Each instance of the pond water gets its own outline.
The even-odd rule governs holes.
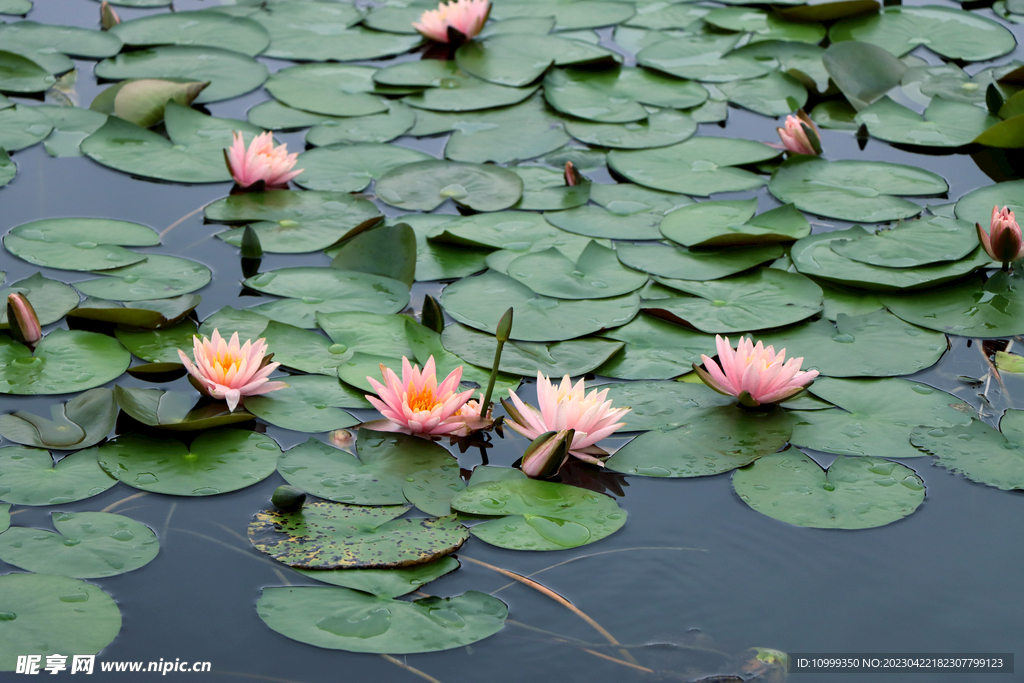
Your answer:
[[[609,493],[629,515],[624,529],[591,546],[545,553],[504,550],[471,538],[457,553],[463,567],[423,588],[429,595],[452,596],[471,589],[492,593],[509,605],[509,620],[500,633],[465,648],[391,658],[316,648],[272,632],[257,616],[255,604],[265,586],[316,584],[256,550],[245,536],[250,520],[284,481],[278,473],[247,489],[216,496],[183,498],[138,492],[120,484],[95,497],[54,507],[13,507],[12,525],[50,528],[50,511],[112,511],[149,525],[160,537],[160,556],[142,568],[119,576],[89,580],[116,599],[124,621],[118,636],[96,659],[102,661],[209,661],[213,671],[201,674],[168,673],[168,680],[305,682],[340,680],[475,682],[552,681],[683,681],[740,674],[752,646],[791,652],[898,653],[1021,652],[1024,618],[1020,570],[1024,564],[1019,493],[979,485],[922,457],[895,459],[916,471],[928,488],[924,504],[907,518],[875,529],[837,530],[798,527],[755,512],[734,492],[730,473],[682,480],[630,476],[578,467],[563,475],[563,481]],[[164,232],[161,247],[140,251],[181,256],[207,265],[215,274],[195,312],[199,321],[225,306],[247,307],[261,300],[242,290],[238,250],[213,236],[221,227],[204,223],[201,207],[228,194],[230,183],[187,185],[140,180],[80,157],[54,159],[39,144],[17,152],[18,177],[0,192],[0,232],[39,218],[89,216],[134,221]],[[939,363],[911,378],[947,391],[982,411],[983,419],[994,426],[1005,409],[1024,409],[1020,376],[1004,375],[1005,385],[964,381],[985,376],[989,369],[978,341],[950,336],[952,348]],[[849,131],[823,130],[822,144],[829,158],[890,161],[929,169],[949,181],[949,202],[992,182],[966,154],[923,154],[870,138],[863,150]],[[697,135],[774,140],[776,120],[730,106],[727,125],[701,124]],[[38,0],[27,18],[38,22],[95,27],[98,4],[84,0]],[[533,578],[568,600],[614,636],[640,667],[622,664],[623,654],[582,618],[547,597],[469,559]],[[9,284],[37,272],[72,283],[94,276],[36,267],[3,251],[0,260]],[[494,438],[486,456],[491,465],[511,466],[523,453],[528,441],[506,429],[504,439]],[[269,95],[262,89],[206,108],[214,116],[239,118]],[[323,254],[265,254],[261,271],[293,266],[328,266],[331,260]],[[2,411],[24,410],[45,415],[60,396],[19,396],[0,399]],[[84,107],[100,90],[90,61],[78,60],[77,96]],[[1013,674],[927,674],[929,682],[1011,681]],[[441,156],[445,136],[421,139],[400,137],[394,144]],[[266,433],[286,449],[305,441],[309,435],[266,425]],[[780,204],[765,190],[715,195],[715,200],[759,197],[761,210]],[[417,316],[424,294],[439,296],[441,283],[416,283],[410,312]],[[171,385],[151,385],[125,375],[116,381],[121,386],[190,389],[184,378]],[[481,463],[480,450],[454,450],[464,471]],[[852,223],[810,216],[814,232],[845,228]],[[274,135],[297,151],[303,148],[303,131]],[[838,674],[791,674],[795,681],[845,680]],[[906,680],[906,673],[876,674],[863,679],[883,683]],[[117,8],[124,20],[160,11]],[[177,10],[204,9],[211,2],[175,2]],[[837,456],[803,449],[824,467]],[[596,182],[616,182],[604,169],[586,173]],[[125,675],[96,671],[94,680],[130,680]],[[994,61],[1000,65],[1024,57],[1021,48]],[[273,72],[291,63],[260,57]],[[386,217],[404,213],[375,199]],[[520,395],[533,400],[532,382],[525,383]],[[353,411],[360,418],[375,419],[375,411]],[[1020,42],[1024,28],[1006,23]],[[0,562],[0,575],[20,570]],[[602,43],[610,44],[611,30],[601,29]],[[450,201],[437,212],[457,213]],[[607,443],[619,447],[627,438],[612,438]]]

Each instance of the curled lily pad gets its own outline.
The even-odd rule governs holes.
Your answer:
[[[751,413],[739,407],[731,405],[709,408],[692,417],[686,424],[667,431],[657,430],[646,432],[619,449],[605,464],[610,470],[628,474],[662,477],[689,477],[714,475],[747,465],[761,457],[778,451],[787,443],[792,431],[791,420],[781,408],[768,413]]]
[[[867,126],[868,132],[875,137],[894,143],[938,148],[957,147],[968,144],[985,131],[1000,122],[998,118],[972,104],[947,100],[942,97],[933,98],[922,116],[887,97],[883,97],[856,115],[856,122]]]
[[[598,541],[612,534],[625,524],[626,514],[611,497],[563,484],[525,479],[487,482],[474,485],[455,496],[451,503],[452,508],[461,512],[475,515],[502,516],[476,525],[470,530],[474,536],[487,543],[505,548],[521,550],[560,550],[577,547]]]
[[[778,520],[804,527],[840,529],[861,529],[882,526],[899,520],[914,512],[924,499],[925,493],[924,481],[909,468],[898,463],[871,457],[838,457],[826,471],[807,456],[796,450],[765,456],[748,467],[737,470],[733,476],[733,485],[740,498],[755,510]]]
[[[714,354],[714,338],[642,313],[622,327],[601,333],[603,338],[624,343],[624,347],[594,371],[597,375],[621,379],[641,380],[670,379],[691,371],[693,363],[699,363],[701,354]],[[568,345],[578,342],[563,342]]]
[[[384,598],[395,598],[420,589],[426,584],[459,568],[461,563],[453,556],[446,556],[434,562],[406,568],[382,569],[295,570],[304,576],[323,582],[360,591]]]
[[[497,211],[508,208],[518,201],[522,194],[523,182],[514,172],[495,166],[428,160],[408,164],[392,169],[379,178],[375,187],[378,196],[388,204],[404,209],[430,211],[438,207],[447,199],[452,199],[458,203],[478,211]]]
[[[45,336],[33,351],[6,335],[0,335],[0,393],[25,395],[72,393],[99,386],[120,376],[131,362],[131,355],[117,340],[97,333],[57,329]]]
[[[13,442],[41,448],[51,448],[63,450],[74,450],[88,448],[105,438],[113,427],[118,409],[112,391],[105,388],[96,388],[85,392],[64,404],[51,406],[51,419],[46,419],[25,411],[18,411],[12,414],[0,415],[0,435]]]
[[[153,389],[130,388],[115,386],[114,393],[119,406],[129,415],[140,422],[153,428],[176,431],[197,431],[251,420],[254,416],[242,409],[228,411],[225,403],[218,401],[210,403],[202,402],[197,407],[195,394],[186,392],[168,391]]]
[[[279,561],[297,568],[317,569],[409,567],[434,561],[457,550],[468,538],[468,530],[459,523],[455,515],[436,518],[396,519],[408,510],[408,506],[363,507],[325,501],[306,504],[297,512],[263,511],[256,514],[249,527],[249,539],[257,549]]]
[[[98,459],[103,469],[131,487],[156,493],[186,496],[207,496],[238,490],[258,483],[273,473],[281,451],[277,444],[267,436],[237,429],[225,429],[202,433],[188,446],[176,440],[158,439],[132,434],[125,434],[99,447]]]
[[[429,240],[428,236],[435,227],[451,222],[452,216],[426,214],[407,214],[391,222],[401,221],[411,226],[416,236],[416,258],[415,277],[417,281],[429,281],[461,278],[486,269],[487,251],[457,246]]]
[[[140,568],[154,559],[159,551],[159,543],[155,533],[146,525],[121,515],[103,512],[51,512],[52,520],[57,533],[22,527],[13,527],[0,536],[0,560],[29,571],[67,576],[73,578],[98,578],[117,575]]]
[[[979,420],[973,420],[967,425],[962,425],[915,429],[911,436],[911,441],[919,450],[937,457],[936,463],[944,468],[961,473],[971,480],[1003,490],[1013,490],[1024,489],[1024,458],[1021,454],[1021,445],[1024,440],[1024,422],[1021,418],[1022,411],[1008,410],[1000,420],[1000,432]]]
[[[116,484],[117,480],[106,473],[98,464],[96,449],[75,452],[62,458],[55,464],[51,454],[46,450],[19,446],[0,448],[0,461],[3,465],[3,470],[0,474],[0,500],[17,505],[56,505],[85,499],[100,494]]]
[[[0,289],[0,300],[5,301],[11,293],[19,293],[24,294],[34,309],[41,325],[45,325],[58,321],[69,311],[79,304],[79,296],[72,288],[60,282],[43,277],[41,273],[37,273],[30,277],[14,283],[9,287]],[[0,329],[9,329],[9,323],[6,310],[0,310]]]
[[[39,574],[12,573],[0,576],[0,613],[16,615],[16,619],[0,621],[0,671],[15,671],[18,656],[37,655],[43,658],[56,652],[83,654],[96,654],[112,642],[120,630],[122,621],[120,612],[113,598],[95,585],[70,577]]]
[[[507,615],[507,608],[503,602],[484,593],[469,591],[453,598],[427,597],[411,602],[393,600],[339,587],[307,587],[266,587],[256,606],[260,617],[269,627],[291,639],[324,648],[362,652],[405,654],[445,650],[471,645],[501,630]]]
[[[835,42],[822,54],[822,62],[830,78],[844,95],[854,110],[861,110],[899,84],[907,69],[906,65],[887,50],[869,43],[852,41]]]
[[[139,301],[175,297],[200,289],[210,282],[212,275],[210,269],[195,261],[172,256],[152,255],[143,262],[99,272],[102,278],[74,283],[77,289],[88,296],[119,301]]]
[[[123,303],[91,298],[87,299],[70,312],[68,316],[80,319],[94,320],[139,328],[154,329],[173,326],[194,310],[201,300],[199,295],[189,294],[168,299],[161,299]]]
[[[287,429],[306,432],[323,432],[357,425],[359,421],[340,408],[371,408],[362,394],[342,385],[337,378],[311,375],[287,378],[288,387],[279,390],[266,395],[249,397],[245,403],[245,409],[269,423]]]
[[[4,238],[4,247],[14,255],[35,265],[81,271],[107,270],[140,262],[146,259],[146,255],[130,251],[124,247],[138,247],[155,246],[159,244],[159,236],[150,228],[139,224],[116,220],[89,218],[58,218],[33,221],[13,228]]]
[[[786,242],[802,238],[810,234],[810,225],[806,218],[791,204],[776,208],[755,216],[757,199],[702,202],[683,207],[666,215],[660,226],[662,234],[672,240],[687,247],[741,246],[769,242]]]

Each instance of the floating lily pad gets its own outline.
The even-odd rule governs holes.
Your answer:
[[[570,139],[564,128],[564,121],[550,111],[538,95],[513,106],[499,109],[448,115],[452,119],[451,128],[453,132],[445,147],[445,157],[454,161],[474,163],[506,163],[541,156],[564,146]]]
[[[757,189],[765,183],[764,178],[748,171],[734,167],[764,161],[777,157],[779,152],[760,142],[728,138],[698,137],[672,146],[646,150],[628,151],[614,150],[608,154],[608,164],[614,170],[634,182],[651,188],[691,195],[704,196],[716,193]]]
[[[949,427],[919,428],[911,434],[911,442],[922,451],[937,457],[936,464],[955,472],[961,473],[971,480],[1003,490],[1013,490],[1024,489],[1024,458],[1021,453],[1021,444],[1024,440],[1024,425],[1021,418],[1022,411],[1008,410],[1000,421],[1000,432],[979,420],[972,420],[969,424]]]
[[[507,608],[503,602],[484,593],[469,591],[453,598],[427,597],[412,602],[391,600],[344,588],[324,586],[320,587],[266,587],[256,606],[260,617],[269,627],[291,639],[324,648],[363,652],[388,653],[397,655],[445,650],[471,645],[501,630],[507,615]]]
[[[209,85],[196,98],[195,103],[210,103],[233,98],[251,91],[262,85],[268,76],[267,67],[248,56],[230,50],[211,47],[195,47],[174,45],[125,52],[96,64],[95,71],[97,77],[110,80],[119,80],[145,78],[182,78],[194,81],[211,81]]]
[[[3,465],[0,475],[0,500],[17,505],[56,505],[85,499],[100,494],[118,482],[99,467],[96,449],[76,452],[62,458],[55,464],[51,454],[46,450],[18,446],[0,448],[0,461]],[[4,436],[7,437],[8,430],[4,428]]]
[[[687,247],[743,246],[768,242],[786,242],[802,238],[810,234],[810,223],[791,203],[756,215],[757,199],[694,203],[672,212],[661,222],[660,229],[663,235],[674,241]]]
[[[51,448],[63,450],[74,450],[88,448],[105,438],[113,427],[117,413],[117,407],[111,389],[97,388],[85,392],[64,404],[51,406],[51,419],[46,419],[25,411],[17,411],[12,414],[0,415],[0,435],[13,442],[41,448]],[[0,474],[0,484],[4,475]]]
[[[608,389],[606,397],[615,406],[630,407],[631,411],[627,417],[628,422],[624,430],[633,431],[668,430],[684,425],[706,413],[709,408],[734,405],[737,398],[718,393],[704,385],[684,382],[664,382],[644,381],[612,384],[601,386]]]
[[[26,395],[74,393],[102,385],[120,376],[131,362],[131,355],[117,340],[98,333],[57,329],[45,336],[33,351],[5,335],[0,335],[0,393]]]
[[[390,205],[409,210],[431,211],[450,198],[458,203],[478,211],[499,211],[510,207],[521,198],[523,186],[522,180],[514,172],[495,166],[430,160],[412,163],[392,169],[379,178],[375,187],[378,197]]]
[[[290,107],[276,100],[270,100],[259,103],[247,111],[247,118],[250,123],[264,129],[273,131],[284,130],[292,130],[310,127],[321,123],[342,120],[343,117],[338,117],[313,113]]]
[[[461,278],[483,270],[487,267],[485,262],[488,252],[428,240],[428,236],[435,227],[450,222],[453,217],[445,215],[417,214],[408,214],[389,222],[403,222],[411,226],[415,233],[417,246],[415,276],[418,281],[428,281]]]
[[[6,531],[10,525],[10,513],[9,515],[10,504],[3,505],[0,505],[0,533]]]
[[[395,519],[408,510],[408,506],[363,507],[325,501],[307,504],[298,512],[263,511],[256,514],[249,527],[249,539],[257,549],[284,563],[297,568],[318,569],[407,567],[434,561],[457,550],[468,538],[468,530],[459,523],[455,515],[437,518]]]
[[[337,367],[352,356],[352,352],[341,345],[333,344],[330,339],[314,331],[270,320],[258,335],[266,340],[269,349],[274,355],[274,360],[281,363],[284,367],[308,373],[312,373],[336,377]],[[364,403],[358,407],[367,407]]]
[[[425,160],[433,160],[430,156],[422,152],[385,144],[364,144],[350,145],[345,144],[316,148],[302,153],[295,164],[304,169],[301,175],[295,179],[295,184],[310,190],[345,192],[359,192],[387,172],[399,166]]]
[[[240,339],[257,339],[263,334],[271,320],[266,317],[247,309],[238,310],[229,306],[225,306],[205,319],[199,328],[199,334],[210,338],[215,330],[222,330],[222,336],[230,338],[233,333],[238,332]],[[188,336],[188,344],[191,344],[191,336]]]
[[[534,213],[519,211],[505,211],[461,217],[450,217],[449,221],[439,225],[428,233],[428,242],[480,248],[501,249],[511,253],[509,261],[517,254],[540,251],[554,247],[571,259],[578,259],[590,241],[579,236],[553,227],[544,217]]]
[[[16,166],[9,156],[6,151],[0,150],[0,188],[6,185],[16,176]]]
[[[6,45],[17,46],[16,53],[26,48],[37,49],[45,52],[59,52],[66,55],[94,59],[109,57],[118,53],[122,47],[120,39],[115,34],[71,26],[52,25],[31,21],[22,21],[3,25],[0,29],[0,40]]]
[[[914,448],[909,441],[911,432],[919,426],[944,427],[968,425],[975,410],[951,395],[926,385],[899,379],[849,379],[819,378],[811,387],[810,392],[838,406],[836,410],[807,411],[793,414],[795,425],[791,442],[795,445],[843,455],[902,457],[918,457],[923,454]]]
[[[768,268],[763,268],[751,274],[704,282],[657,278],[663,284],[692,296],[650,300],[643,302],[643,310],[673,322],[683,322],[703,332],[711,334],[724,334],[779,327],[804,320],[822,309],[822,290],[814,282],[802,275]]]
[[[978,135],[1000,122],[998,118],[972,104],[948,100],[941,97],[933,98],[922,116],[911,109],[898,104],[888,97],[884,97],[857,114],[856,122],[867,126],[869,133],[875,137],[894,143],[938,148],[957,147],[971,143]]]
[[[174,325],[156,330],[131,330],[119,329],[114,332],[117,338],[133,355],[150,362],[179,362],[178,349],[189,350],[192,346],[192,340],[196,333],[196,324],[190,320],[185,320]]]
[[[645,314],[640,314],[629,323],[613,330],[601,333],[601,337],[614,341],[624,342],[625,346],[594,371],[596,375],[621,379],[641,380],[670,379],[691,371],[693,363],[700,363],[701,354],[715,354],[714,338]],[[564,342],[571,345],[576,342]]]
[[[776,452],[786,444],[792,432],[792,423],[784,410],[778,408],[768,413],[753,413],[732,405],[706,409],[681,426],[667,431],[655,430],[641,435],[617,451],[605,464],[610,470],[635,475],[662,477],[691,477],[715,475],[748,465],[759,458]]]
[[[604,123],[623,123],[640,121],[649,117],[644,105],[662,108],[687,109],[701,105],[708,97],[708,93],[699,83],[684,80],[636,67],[622,67],[614,70],[595,71],[584,69],[554,69],[548,72],[544,81],[544,94],[549,104],[559,111],[578,118]]]
[[[25,15],[32,9],[33,5],[32,0],[0,0],[0,14],[11,15]]]
[[[613,250],[591,241],[575,263],[567,258],[556,248],[526,254],[515,259],[508,267],[508,275],[525,285],[538,294],[563,299],[600,299],[623,295],[637,290],[647,282],[647,275],[623,266]]]
[[[154,559],[159,551],[159,543],[155,533],[146,525],[121,515],[102,512],[51,512],[52,521],[57,533],[24,527],[13,527],[0,536],[0,559],[20,568],[45,574],[55,574],[81,579],[113,576],[140,568]]]
[[[825,27],[816,22],[798,21],[790,21],[776,14],[757,9],[741,7],[726,7],[716,9],[705,15],[704,20],[715,27],[729,31],[753,33],[752,40],[782,40],[807,43],[817,45],[826,35]]]
[[[906,268],[948,261],[954,261],[967,257],[978,245],[976,229],[972,225],[964,221],[940,217],[933,217],[918,221],[902,223],[893,229],[881,231],[874,235],[862,236],[849,241],[839,240],[831,244],[833,251],[847,258],[869,264],[891,268]]]
[[[284,2],[269,5],[260,12],[253,14],[252,18],[264,25],[271,37],[271,44],[264,54],[269,57],[299,61],[342,61],[369,60],[405,53],[423,42],[420,35],[402,35],[371,30],[355,25],[363,16],[353,5],[331,2]]]
[[[511,168],[524,182],[523,198],[513,208],[517,209],[543,211],[558,211],[581,206],[588,202],[592,183],[586,182],[571,186],[565,184],[564,173],[538,166],[519,166]]]
[[[468,41],[457,50],[455,61],[459,69],[486,81],[504,86],[521,87],[534,82],[553,64],[557,66],[580,65],[593,65],[608,66],[616,64],[622,59],[606,49],[580,41],[549,35],[533,35],[521,33],[497,35],[483,40]]]
[[[99,447],[98,461],[106,471],[131,487],[155,493],[186,496],[208,496],[241,489],[257,483],[274,473],[281,452],[279,446],[267,436],[238,429],[224,429],[201,434],[188,446],[176,440],[158,439],[132,434],[125,434]]]
[[[777,64],[779,71],[797,79],[808,89],[823,94],[829,89],[829,74],[822,61],[824,49],[817,45],[783,39],[770,39],[753,42],[735,50],[733,54]]]
[[[1000,272],[986,281],[971,279],[963,284],[942,289],[905,295],[895,293],[882,296],[882,303],[893,313],[909,323],[959,336],[976,337],[997,337],[1024,334],[1024,292],[1019,279]]]
[[[18,54],[6,51],[0,51],[0,91],[11,93],[31,93],[45,91],[55,83],[56,79],[48,71],[29,59]]]
[[[750,57],[730,54],[737,45],[742,35],[736,34],[687,33],[670,40],[661,40],[643,49],[636,55],[637,63],[677,77],[715,83],[754,78],[764,75],[772,70],[772,66]]]
[[[740,498],[755,510],[775,519],[799,526],[836,529],[861,529],[882,526],[899,520],[914,512],[925,498],[925,483],[909,468],[898,463],[871,457],[838,457],[826,471],[807,456],[796,450],[765,456],[748,467],[735,471],[733,485]]]
[[[262,396],[254,396],[246,399],[245,408],[258,417],[276,426],[301,432],[324,432],[357,425],[360,421],[339,408],[370,408],[362,394],[344,386],[335,377],[311,376],[287,377],[288,387]]]
[[[808,94],[804,83],[796,77],[787,73],[773,72],[758,78],[720,83],[718,89],[727,96],[730,102],[766,116],[781,116],[798,109],[802,109],[807,102]]]
[[[661,234],[658,228],[665,215],[678,208],[694,203],[688,196],[653,190],[636,185],[623,183],[614,185],[596,184],[591,186],[590,199],[601,207],[587,206],[571,210],[545,214],[546,220],[557,227],[570,232],[596,238],[643,240],[660,239]]]
[[[979,188],[966,194],[956,203],[956,217],[971,224],[980,223],[984,226],[989,226],[993,205],[1006,206],[1010,211],[1019,212],[1024,211],[1024,180],[1015,180],[995,184]]]
[[[277,72],[267,80],[266,89],[278,100],[287,106],[313,113],[334,116],[364,116],[388,111],[388,107],[381,98],[372,95],[378,89],[373,80],[376,69],[363,66],[331,64],[306,64],[287,68]]]
[[[252,420],[253,416],[241,408],[229,412],[225,403],[218,401],[209,402],[201,401],[197,407],[195,394],[188,392],[169,391],[116,386],[114,390],[115,396],[120,407],[126,413],[143,424],[158,429],[177,431],[197,431]]]
[[[358,457],[313,438],[285,452],[280,459],[278,470],[289,483],[314,495],[330,500],[361,505],[387,505],[404,504],[407,500],[402,491],[408,477],[425,470],[446,469],[458,469],[457,461],[440,445],[417,437],[399,433],[376,432],[366,429],[360,429],[357,440]]]
[[[780,257],[785,252],[781,246],[774,244],[766,244],[726,249],[694,250],[669,244],[619,244],[616,250],[619,260],[626,265],[656,276],[703,281],[718,279],[739,273]]]
[[[122,303],[92,298],[88,298],[67,314],[69,317],[99,321],[133,327],[151,329],[173,326],[194,310],[201,300],[201,296],[190,294],[174,298]]]
[[[79,303],[79,296],[72,288],[60,282],[43,277],[41,273],[37,273],[30,277],[14,283],[9,287],[0,289],[0,301],[6,301],[8,296],[12,293],[22,293],[32,305],[41,325],[45,325],[58,321]],[[9,329],[9,322],[5,305],[0,312],[0,329]]]
[[[459,568],[461,563],[454,557],[446,556],[434,562],[401,569],[362,569],[316,570],[296,569],[297,572],[308,578],[338,586],[349,588],[385,598],[395,598],[420,589],[426,584]]]
[[[379,314],[366,312],[338,312],[334,313],[318,313],[316,317],[319,327],[325,331],[337,345],[356,352],[371,353],[398,359],[404,356],[412,358],[414,354],[406,335],[406,325],[408,318],[404,316]]]
[[[73,283],[77,289],[88,296],[118,301],[138,301],[174,297],[200,289],[210,282],[212,275],[210,269],[195,261],[172,256],[150,255],[144,262],[98,272],[102,278]]]
[[[0,110],[0,147],[9,152],[14,152],[31,146],[45,139],[53,129],[53,125],[50,119],[46,115],[36,111],[35,107],[21,106],[17,106]]]
[[[692,136],[697,130],[697,123],[690,115],[670,109],[662,109],[651,113],[643,120],[621,124],[571,120],[565,123],[567,132],[578,140],[595,146],[623,149],[645,149],[673,145],[683,141]]]
[[[537,17],[554,17],[556,31],[566,31],[615,25],[629,19],[633,14],[634,8],[627,4],[597,0],[581,5],[572,1],[544,2],[528,2],[516,2],[502,3],[494,9],[491,18],[501,21],[514,18]]]
[[[858,41],[835,42],[823,53],[822,62],[834,84],[845,96],[854,109],[859,110],[864,108],[900,83],[903,76],[907,70],[907,66],[890,52],[874,44]]]
[[[158,235],[151,228],[135,223],[107,219],[85,218],[58,218],[33,221],[13,228],[4,238],[4,246],[14,255],[35,265],[79,271],[107,270],[144,261],[147,256],[123,248],[155,246],[160,243]]]
[[[526,479],[487,482],[472,486],[455,496],[451,503],[452,508],[461,512],[476,515],[507,515],[475,525],[471,530],[472,535],[487,543],[508,549],[545,551],[573,548],[595,542],[612,534],[625,524],[626,514],[611,497],[563,484]]]
[[[787,160],[773,175],[769,184],[769,191],[781,201],[795,204],[799,209],[825,216],[853,221],[878,222],[910,217],[920,213],[921,206],[894,195],[920,196],[941,194],[949,190],[946,182],[938,175],[919,168],[885,162],[854,160],[828,161],[819,157],[798,155]]]
[[[56,652],[83,654],[96,654],[112,642],[121,628],[121,615],[115,601],[97,586],[72,578],[39,574],[12,573],[0,577],[0,613],[16,615],[15,619],[0,621],[0,671],[15,671],[18,657],[28,655],[38,655],[43,658]]]
[[[219,48],[254,56],[264,51],[270,43],[270,35],[263,26],[249,18],[229,15],[213,11],[177,11],[172,13],[155,14],[125,21],[111,28],[109,34],[115,36],[128,45],[139,46],[168,45],[203,46]]]
[[[417,116],[414,110],[398,101],[386,100],[385,104],[389,109],[385,112],[361,116],[330,118],[319,122],[306,133],[307,144],[320,146],[341,143],[383,143],[402,135],[411,129],[416,122]]]
[[[462,388],[472,388],[471,383],[482,389],[487,386],[490,378],[490,370],[488,366],[493,365],[493,357],[481,366],[468,363],[462,358],[451,352],[442,344],[441,334],[411,320],[406,320],[406,332],[410,346],[414,352],[416,361],[423,366],[431,357],[435,358],[437,377],[443,378],[458,368],[462,367]],[[517,388],[521,382],[519,377],[499,371],[495,378],[493,399],[497,399],[508,397],[508,390]],[[410,498],[410,502],[416,502]]]

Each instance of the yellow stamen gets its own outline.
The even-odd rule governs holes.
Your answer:
[[[414,411],[430,411],[444,402],[438,400],[431,388],[426,386],[418,393],[414,387],[410,387],[407,396],[407,403],[410,409]]]

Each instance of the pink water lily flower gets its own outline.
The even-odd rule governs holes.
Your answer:
[[[738,397],[741,404],[750,407],[781,402],[798,393],[819,374],[817,370],[799,371],[804,358],[795,358],[785,361],[785,348],[776,355],[773,346],[764,347],[759,340],[755,346],[750,338],[741,338],[737,349],[732,349],[729,339],[716,335],[716,343],[721,367],[706,355],[701,355],[706,371],[694,364],[694,369],[705,384],[719,393]]]
[[[419,22],[414,22],[413,27],[423,35],[431,40],[441,43],[448,43],[450,39],[449,28],[454,29],[466,40],[470,39],[479,34],[487,20],[491,7],[488,0],[453,0],[447,3],[439,3],[438,9],[425,11],[422,15]]]
[[[820,136],[817,128],[813,121],[801,110],[796,116],[788,115],[785,121],[785,126],[776,128],[784,149],[791,154],[817,155],[821,153]]]
[[[403,356],[402,379],[398,378],[395,372],[381,363],[380,367],[384,381],[384,385],[372,378],[366,377],[378,396],[366,395],[367,400],[390,421],[393,431],[402,431],[417,435],[445,435],[468,432],[466,425],[466,417],[461,414],[474,391],[458,392],[462,371],[461,365],[452,371],[441,383],[437,383],[435,362],[432,355],[421,370],[418,365],[413,365]],[[479,408],[475,415],[471,417],[479,417]]]
[[[989,233],[985,232],[980,223],[976,224],[979,240],[987,253],[993,260],[1002,262],[1004,271],[1009,269],[1009,264],[1024,257],[1024,241],[1021,229],[1015,218],[1015,214],[1004,206],[1001,210],[995,205],[992,212]]]
[[[626,425],[620,419],[629,412],[630,408],[612,408],[612,402],[606,399],[608,389],[599,390],[595,389],[586,395],[584,380],[580,379],[574,386],[568,375],[564,376],[560,385],[555,385],[538,370],[537,387],[539,410],[521,400],[513,390],[509,392],[514,408],[503,401],[503,405],[511,418],[504,423],[522,435],[532,440],[547,432],[562,432],[566,430],[575,430],[569,450],[569,454],[584,461],[599,465],[604,465],[598,456],[604,454],[595,444]]]
[[[266,356],[267,347],[264,339],[258,339],[255,343],[248,339],[241,347],[237,331],[232,335],[230,342],[226,342],[215,328],[211,339],[193,336],[195,364],[180,348],[177,353],[190,375],[190,379],[199,391],[214,398],[225,400],[232,413],[244,396],[258,395],[288,387],[286,383],[278,381],[269,381],[268,377],[281,363],[270,362],[271,356]]]
[[[233,131],[233,143],[230,149],[225,151],[225,159],[229,170],[236,183],[243,188],[248,188],[262,180],[266,187],[285,186],[292,179],[300,174],[305,169],[291,170],[296,164],[298,153],[288,154],[286,143],[275,147],[271,132],[265,132],[253,138],[247,150],[241,132]]]

